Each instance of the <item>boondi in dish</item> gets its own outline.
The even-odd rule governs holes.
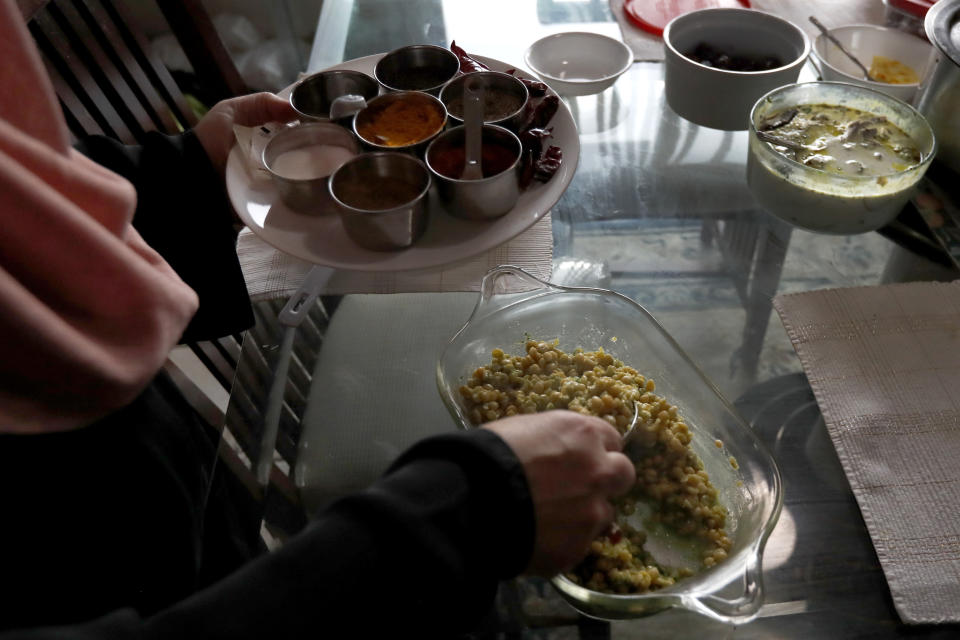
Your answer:
[[[732,544],[725,531],[726,512],[698,456],[689,448],[692,436],[677,407],[655,393],[655,383],[601,349],[589,352],[578,349],[569,354],[557,348],[557,343],[529,340],[524,344],[526,355],[510,356],[501,349],[493,349],[491,362],[477,369],[460,389],[471,421],[477,425],[515,414],[564,409],[602,417],[624,434],[633,417],[635,401],[641,407],[631,450],[637,474],[636,483],[628,495],[618,500],[616,522],[592,544],[588,557],[566,575],[571,580],[593,590],[614,593],[643,593],[672,585],[676,580],[693,574],[690,569],[661,566],[645,548],[646,534],[625,522],[642,501],[653,509],[647,522],[692,540],[701,550],[701,566],[707,569],[726,558]]]

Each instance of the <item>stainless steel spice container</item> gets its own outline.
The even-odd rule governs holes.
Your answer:
[[[432,183],[430,173],[422,161],[409,154],[394,152],[362,153],[344,165],[331,175],[329,186],[331,196],[337,204],[344,229],[349,237],[361,247],[376,251],[392,251],[410,247],[424,232],[428,222],[428,193]]]
[[[960,174],[960,0],[938,0],[927,13],[924,24],[927,37],[934,48],[933,58],[919,89],[914,105],[923,114],[933,128],[938,144],[937,160]]]

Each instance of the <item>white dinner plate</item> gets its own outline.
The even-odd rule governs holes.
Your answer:
[[[281,201],[270,180],[251,180],[244,166],[239,147],[235,145],[229,156],[226,171],[226,187],[232,205],[243,222],[263,240],[279,250],[309,262],[345,270],[364,271],[398,271],[431,268],[463,260],[481,254],[514,238],[542,218],[559,199],[573,178],[580,153],[579,138],[571,112],[561,100],[557,112],[548,126],[553,128],[553,137],[546,143],[560,147],[564,155],[560,168],[547,183],[535,181],[523,192],[514,208],[504,216],[492,221],[467,221],[449,216],[433,192],[428,229],[411,248],[392,252],[377,252],[358,247],[348,237],[337,215],[309,216],[290,210]],[[330,68],[356,70],[372,75],[375,64],[383,54],[354,59]],[[493,70],[505,71],[514,67],[488,58],[474,56]],[[283,98],[289,94],[289,87],[279,93]]]

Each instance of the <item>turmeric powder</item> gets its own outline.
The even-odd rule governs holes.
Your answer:
[[[428,96],[414,93],[407,93],[388,100],[383,106],[371,105],[372,109],[357,116],[357,133],[367,141],[381,146],[398,147],[410,145],[425,140],[440,130],[444,124],[446,115],[442,108],[432,103]]]

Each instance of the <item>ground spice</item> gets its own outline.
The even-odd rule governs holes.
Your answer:
[[[357,120],[357,133],[366,140],[382,146],[395,147],[407,146],[425,140],[440,130],[444,123],[445,115],[433,104],[413,95],[389,101],[381,107],[375,107]]]
[[[462,179],[466,161],[466,151],[463,143],[454,145],[432,146],[430,162],[437,172],[451,179]],[[518,158],[517,150],[499,144],[484,141],[481,150],[481,164],[482,174],[484,178],[500,174],[510,168]]]

